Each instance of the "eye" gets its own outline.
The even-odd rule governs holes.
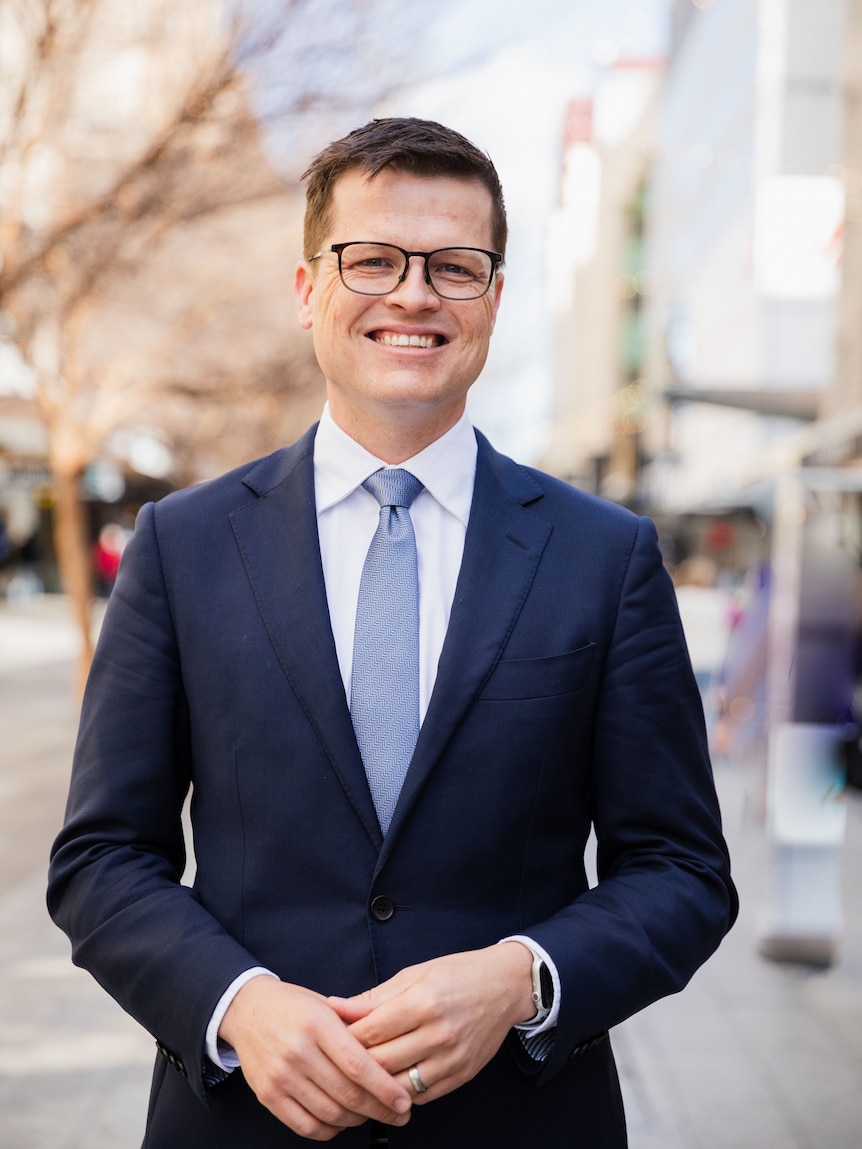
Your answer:
[[[451,278],[464,278],[471,279],[476,277],[476,272],[466,267],[453,263],[444,263],[435,266],[434,269],[435,274],[442,275]]]
[[[393,267],[393,260],[380,256],[374,257],[367,257],[359,259],[352,258],[343,260],[343,266],[345,270],[358,273],[370,273],[383,271],[386,272],[391,271]]]
[[[460,285],[467,286],[487,282],[490,274],[489,260],[482,252],[452,248],[438,251],[431,261],[431,274],[433,279],[450,286]]]
[[[342,269],[349,274],[358,275],[369,275],[390,274],[394,271],[396,275],[400,273],[402,258],[397,250],[384,245],[368,244],[352,244],[345,248],[342,254]]]

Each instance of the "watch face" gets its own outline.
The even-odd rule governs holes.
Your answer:
[[[540,966],[540,978],[542,1006],[547,1009],[551,1007],[554,997],[553,981],[551,973],[545,962],[542,962]]]

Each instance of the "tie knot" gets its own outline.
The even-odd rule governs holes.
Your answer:
[[[409,508],[416,497],[423,488],[423,484],[411,473],[402,469],[381,469],[367,478],[362,486],[373,495],[381,506],[395,506]]]

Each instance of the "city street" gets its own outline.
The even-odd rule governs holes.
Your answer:
[[[616,1030],[614,1040],[629,1112],[631,1149],[856,1149],[862,1135],[862,796],[849,796],[844,865],[846,929],[840,963],[826,972],[769,964],[756,955],[756,922],[762,905],[767,851],[755,780],[733,764],[718,763],[716,772],[742,905],[740,923],[683,994],[657,1004]],[[0,1046],[0,1149],[136,1149],[142,1137],[153,1043],[86,974],[70,965],[68,942],[49,920],[43,903],[48,846],[61,821],[76,721],[71,675],[76,639],[61,598],[0,607]]]

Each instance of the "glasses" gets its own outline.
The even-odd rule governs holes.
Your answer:
[[[502,254],[472,247],[442,248],[427,252],[407,251],[395,245],[369,242],[349,242],[336,244],[310,257],[315,260],[330,252],[337,254],[340,278],[345,287],[355,293],[374,296],[389,294],[397,289],[406,278],[412,257],[422,257],[425,263],[425,281],[439,297],[449,300],[480,299],[489,290],[495,270],[502,260]]]

